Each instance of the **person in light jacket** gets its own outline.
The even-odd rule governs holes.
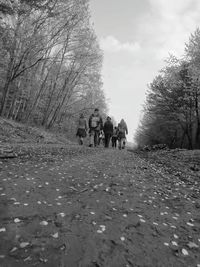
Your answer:
[[[89,125],[90,141],[90,147],[97,146],[99,142],[99,136],[101,129],[102,131],[103,125],[103,121],[101,115],[100,117],[99,109],[96,108],[94,111],[94,113],[90,116],[89,121]]]
[[[78,123],[76,136],[77,136],[79,144],[82,145],[83,145],[83,141],[86,136],[87,136],[87,132],[88,128],[87,121],[84,115],[82,114],[80,114],[80,117]]]
[[[126,144],[126,136],[128,133],[128,128],[126,123],[123,118],[118,125],[118,135],[119,149],[124,149]]]

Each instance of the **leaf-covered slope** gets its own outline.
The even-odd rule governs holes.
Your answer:
[[[48,132],[41,128],[33,127],[19,123],[13,121],[0,118],[0,142],[1,144],[6,143],[16,144],[17,143],[44,143],[46,144],[51,143],[64,144],[68,144],[71,142],[65,138],[64,135]]]

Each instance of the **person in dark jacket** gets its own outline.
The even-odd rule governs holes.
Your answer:
[[[104,125],[103,132],[104,130],[105,138],[105,147],[108,148],[110,143],[110,140],[113,134],[113,124],[110,117],[107,117],[107,119]]]

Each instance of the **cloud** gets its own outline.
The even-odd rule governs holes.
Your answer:
[[[140,42],[149,53],[154,53],[157,60],[161,60],[166,57],[167,57],[170,52],[178,56],[182,55],[184,51],[185,42],[187,42],[189,38],[190,34],[194,32],[196,28],[200,23],[200,19],[199,15],[200,11],[200,1],[196,0],[175,0],[177,1],[171,0],[148,0],[150,8],[148,13],[144,14],[138,19],[137,36]]]
[[[175,15],[181,15],[185,13],[188,13],[189,10],[195,10],[196,3],[198,6],[198,0],[177,0],[175,1],[171,0],[165,1],[167,0],[158,0],[160,1],[154,0],[149,0],[150,6],[151,4],[152,9],[160,14],[164,17],[171,17]]]
[[[101,39],[100,41],[100,45],[102,49],[106,52],[116,53],[117,52],[125,52],[134,53],[140,50],[140,46],[139,43],[125,42],[121,42],[113,36],[108,36],[106,37]]]

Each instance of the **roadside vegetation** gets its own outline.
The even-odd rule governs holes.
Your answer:
[[[103,56],[97,38],[90,21],[89,0],[57,0],[41,1],[33,0],[8,1],[0,0],[0,7],[0,116],[19,122],[27,123],[48,129],[54,129],[68,133],[68,136],[74,134],[74,130],[79,113],[82,112],[87,116],[93,111],[94,107],[99,107],[102,111],[102,113],[106,113],[107,107],[104,93],[102,89],[101,72],[102,60]]]
[[[175,148],[200,149],[200,29],[197,29],[190,37],[189,41],[185,46],[185,53],[180,59],[172,55],[166,60],[164,68],[160,70],[159,74],[149,85],[149,86],[143,112],[143,117],[138,128],[135,139],[139,147],[143,147],[149,145],[165,144],[170,148]]]

